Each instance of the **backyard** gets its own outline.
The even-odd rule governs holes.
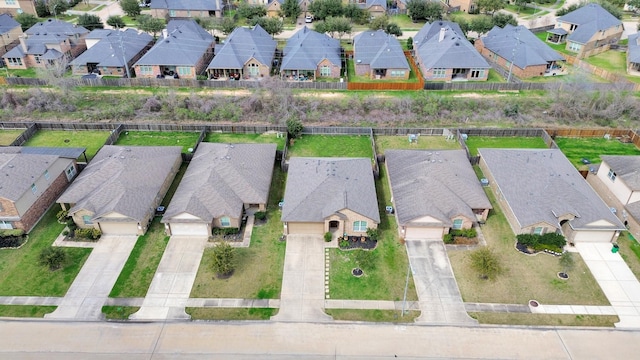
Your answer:
[[[0,146],[8,146],[19,136],[24,132],[24,129],[6,130],[2,129],[4,130],[0,130]]]
[[[420,82],[413,68],[411,68],[408,79],[403,79],[395,78],[388,76],[382,79],[375,79],[371,78],[367,75],[356,75],[354,60],[352,59],[347,60],[347,64],[348,82],[374,83],[415,83]]]
[[[268,132],[260,134],[246,134],[224,133],[219,133],[213,132],[207,134],[204,140],[205,142],[224,143],[275,143],[277,146],[277,150],[283,151],[286,141],[286,134],[282,132],[280,136],[277,132]]]
[[[413,150],[424,149],[440,150],[447,149],[460,149],[459,143],[455,140],[448,140],[443,136],[420,136],[413,142],[409,142],[408,136],[402,135],[396,136],[375,136],[376,150],[377,154],[384,154],[386,149],[409,149]]]
[[[539,137],[491,137],[469,136],[465,142],[469,150],[471,156],[477,156],[478,154],[477,148],[502,148],[507,149],[511,148],[515,149],[530,148],[547,148],[547,147],[543,139]]]
[[[627,71],[626,52],[623,51],[609,50],[593,56],[587,57],[584,61],[592,65],[623,77],[630,81],[638,83],[640,81],[640,77],[628,75]]]
[[[195,132],[168,132],[146,131],[126,131],[121,133],[115,145],[119,145],[124,146],[128,145],[133,146],[182,146],[182,153],[188,153],[190,149],[194,148],[201,133]]]
[[[371,142],[369,136],[324,135],[303,135],[301,138],[295,139],[288,149],[288,157],[360,157],[373,158],[373,152]]]
[[[556,137],[555,142],[567,158],[579,169],[588,170],[589,165],[583,163],[582,158],[586,159],[590,162],[595,164],[601,162],[600,155],[640,155],[640,150],[632,143],[624,143],[613,138],[609,140],[602,138],[576,138]]]
[[[84,130],[80,131],[48,130],[39,130],[22,146],[45,147],[82,147],[87,149],[86,152],[87,160],[90,161],[105,143],[110,134],[108,131],[102,131]],[[85,161],[82,157],[78,161]]]

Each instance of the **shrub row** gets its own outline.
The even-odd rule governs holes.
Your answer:
[[[212,234],[215,235],[223,235],[221,236],[227,235],[231,235],[238,234],[239,232],[239,228],[213,228],[212,230]]]
[[[82,228],[78,228],[74,230],[74,237],[77,238],[83,238],[87,239],[96,240],[100,238],[101,234],[100,230],[93,228],[88,228],[84,229]]]
[[[473,238],[477,237],[477,232],[475,228],[471,228],[469,229],[450,230],[450,233],[443,236],[443,242],[446,244],[453,244],[455,240],[456,237]]]
[[[548,233],[543,235],[533,234],[521,234],[517,235],[517,242],[522,245],[532,248],[539,251],[544,250],[549,250],[556,251],[563,248],[566,244],[566,240],[564,236],[560,234],[554,233]]]

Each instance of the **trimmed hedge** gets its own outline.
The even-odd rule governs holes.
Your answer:
[[[239,228],[213,228],[212,230],[212,234],[215,235],[234,235],[239,233]]]
[[[560,250],[566,245],[566,240],[564,236],[556,233],[548,233],[543,235],[533,234],[518,234],[516,237],[519,244],[529,247],[539,251],[547,249],[555,251]]]

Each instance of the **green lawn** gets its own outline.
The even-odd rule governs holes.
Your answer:
[[[443,136],[420,136],[416,142],[409,143],[408,136],[401,135],[403,136],[375,136],[376,150],[378,154],[384,154],[385,150],[390,149],[460,149],[459,143],[455,140],[448,140]]]
[[[24,144],[24,146],[45,147],[83,147],[87,149],[86,153],[88,160],[92,159],[98,151],[104,144],[110,134],[108,131],[95,131],[91,130],[83,131],[40,130],[36,134]],[[84,161],[83,156],[79,160]]]
[[[496,254],[505,270],[494,280],[481,280],[476,271],[471,269],[469,256],[470,252],[462,250],[453,250],[448,253],[464,302],[502,303],[507,304],[525,304],[533,298],[543,304],[604,305],[609,304],[600,287],[578,253],[574,253],[575,266],[569,273],[569,280],[560,280],[556,274],[562,270],[557,257],[545,254],[539,254],[535,256],[528,256],[521,253],[514,248],[515,236],[490,188],[485,189],[493,206],[485,225],[481,228],[488,245]],[[477,166],[476,171],[481,173]]]
[[[8,130],[3,130],[5,129],[1,130],[0,131],[0,146],[8,146],[19,136],[24,132],[24,129]]]
[[[38,263],[38,257],[42,250],[50,246],[58,235],[62,232],[64,225],[58,223],[55,216],[60,209],[59,205],[54,205],[45,215],[30,233],[28,242],[18,249],[0,249],[0,296],[64,296],[69,287],[90,253],[92,249],[80,248],[64,248],[68,258],[63,268],[55,271],[51,271]]]
[[[4,71],[0,71],[0,76],[9,76],[16,77],[33,78],[37,77],[37,72],[35,68],[21,69],[7,69],[6,66]]]
[[[623,143],[615,139],[607,140],[603,138],[576,138],[556,137],[555,142],[568,159],[579,169],[588,169],[588,165],[583,164],[581,160],[583,158],[587,159],[592,163],[601,163],[600,155],[640,155],[640,151],[633,143]]]
[[[129,316],[134,313],[138,311],[141,307],[121,306],[102,306],[102,313],[105,315],[106,319],[115,320],[128,320]]]
[[[275,143],[277,146],[277,150],[284,150],[286,139],[286,134],[282,134],[285,136],[279,137],[275,132],[267,132],[269,133],[257,134],[244,134],[222,133],[208,133],[204,140],[205,142],[224,143]]]
[[[619,253],[639,281],[640,279],[640,244],[628,232],[624,232],[626,233],[621,234],[617,241],[620,248]]]
[[[557,44],[549,42],[546,41],[548,34],[546,31],[542,32],[541,32],[534,34],[547,45],[553,49],[561,53],[570,55],[572,56],[576,56],[576,53],[566,50],[566,43]]]
[[[303,135],[301,138],[295,139],[288,149],[288,157],[360,157],[373,158],[373,150],[369,136],[322,135]]]
[[[536,137],[489,137],[469,136],[466,143],[472,156],[476,156],[478,153],[477,149],[482,148],[503,148],[507,149],[512,148],[518,149],[523,148],[548,148],[542,138]]]
[[[583,59],[588,63],[595,66],[624,77],[628,80],[634,82],[640,82],[640,77],[628,75],[626,61],[626,52],[612,50],[611,50]]]
[[[383,79],[379,79],[371,78],[367,75],[360,76],[356,75],[354,61],[353,59],[347,60],[348,80],[350,82],[373,83],[399,83],[404,82],[411,83],[415,83],[419,81],[414,71],[410,71],[409,78],[405,80],[406,79],[394,79],[389,76]]]
[[[500,324],[526,326],[574,326],[607,327],[614,327],[615,323],[619,322],[618,316],[608,315],[553,315],[543,314],[521,313],[468,313],[471,317],[478,320],[482,324]]]
[[[404,14],[395,15],[389,16],[389,23],[395,23],[404,31],[409,31],[420,30],[424,26],[425,22],[423,21],[417,21],[415,24],[408,15]]]
[[[121,133],[115,145],[146,146],[182,146],[182,153],[187,153],[189,148],[194,148],[197,141],[200,135],[198,132],[168,132],[146,131],[126,131]]]
[[[495,69],[491,69],[490,68],[488,77],[487,82],[498,82],[503,83],[501,82],[506,82],[505,78],[500,75]]]
[[[268,320],[279,311],[278,309],[270,308],[198,308],[188,307],[184,310],[194,319],[203,320],[223,320],[227,321],[240,320]]]
[[[197,298],[247,298],[260,299],[279,298],[281,287],[286,243],[278,240],[283,232],[278,203],[282,198],[285,184],[285,175],[279,168],[275,166],[269,199],[266,224],[254,227],[250,246],[246,248],[236,248],[236,267],[232,276],[227,279],[216,279],[212,266],[212,248],[205,249],[191,293],[190,297]],[[198,310],[193,313],[198,314],[204,311]]]
[[[370,310],[348,309],[326,309],[325,312],[336,320],[353,321],[381,322],[402,323],[413,323],[414,321],[421,313],[420,311],[408,311],[401,317],[401,311],[385,310]]]
[[[5,317],[21,317],[42,318],[46,314],[53,312],[56,308],[56,306],[46,306],[24,305],[0,305],[0,316]]]
[[[508,4],[505,6],[505,10],[506,10],[513,13],[518,15],[519,16],[532,15],[535,13],[539,12],[539,9],[531,7],[522,6],[518,6],[513,4]]]

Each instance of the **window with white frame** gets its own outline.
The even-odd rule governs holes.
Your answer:
[[[37,188],[36,184],[32,184],[31,186],[31,190],[33,194],[36,194],[38,189]]]
[[[172,17],[176,17],[176,11],[174,10],[169,10],[169,16]]]
[[[34,59],[37,64],[40,64],[41,62],[41,55],[34,55]]]
[[[16,66],[21,66],[23,65],[22,60],[21,58],[8,58],[9,65]]]
[[[191,68],[189,67],[177,67],[176,69],[177,73],[181,76],[184,76],[191,75]]]
[[[13,225],[12,222],[8,221],[0,220],[0,229],[13,229]]]
[[[391,77],[404,77],[406,73],[406,71],[404,70],[392,70],[391,73]]]
[[[610,169],[607,176],[608,176],[608,177],[613,183],[616,179],[617,175],[614,171],[613,169]]]
[[[324,65],[326,66],[321,66],[320,71],[320,76],[326,77],[331,76],[331,68],[332,67]]]
[[[544,228],[542,227],[535,227],[533,233],[533,234],[538,235],[542,235],[543,233]]]
[[[140,65],[139,67],[141,76],[142,75],[152,75],[153,73],[153,67],[148,65]]]
[[[356,232],[366,232],[367,226],[367,222],[365,221],[354,221],[353,226],[353,231]]]
[[[65,171],[69,180],[73,178],[75,176],[76,172],[76,168],[72,165]]]
[[[252,64],[248,64],[248,69],[249,75],[254,77],[259,75],[259,65],[254,63],[250,63]]]
[[[222,227],[229,227],[231,225],[230,222],[230,218],[225,216],[220,218],[220,222]]]
[[[455,219],[453,222],[452,228],[456,230],[458,230],[462,229],[463,223],[463,219]]]
[[[570,42],[569,45],[569,50],[575,52],[579,52],[581,50],[582,46],[583,45],[574,42]]]
[[[433,78],[445,78],[446,74],[446,69],[434,69],[433,72]]]
[[[16,4],[16,0],[5,0],[7,6],[8,5],[14,5]]]
[[[485,74],[485,70],[483,69],[472,69],[471,72],[471,78],[484,78]]]
[[[50,175],[48,171],[49,170],[45,170],[44,174],[44,178],[47,180],[50,180]]]
[[[83,215],[82,217],[84,225],[89,225],[93,224],[92,220],[90,215]]]

